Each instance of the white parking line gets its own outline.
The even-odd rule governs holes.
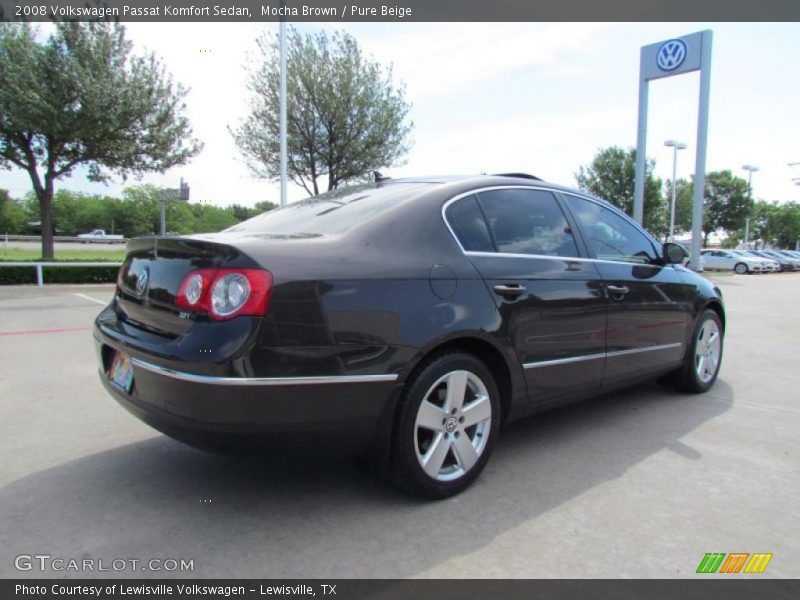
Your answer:
[[[108,303],[97,299],[81,293],[75,293],[74,295],[87,300],[100,304],[104,306]]]

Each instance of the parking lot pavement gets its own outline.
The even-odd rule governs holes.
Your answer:
[[[193,560],[193,572],[167,574],[211,577],[691,577],[706,552],[769,552],[775,554],[763,576],[800,577],[800,402],[798,356],[800,274],[717,277],[728,307],[727,343],[720,380],[710,393],[700,396],[683,395],[649,384],[515,423],[504,430],[489,466],[473,488],[460,496],[440,502],[420,502],[358,472],[347,462],[280,454],[246,458],[205,454],[159,435],[115,405],[98,383],[90,330],[92,319],[113,291],[111,287],[0,288],[0,440],[3,466],[0,493],[0,577],[42,576],[38,571],[17,572],[13,558],[20,554],[46,554],[67,559],[170,558]],[[93,575],[159,577],[166,573],[126,571]],[[46,576],[93,574],[47,572]]]

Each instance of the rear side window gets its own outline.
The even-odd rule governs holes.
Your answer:
[[[552,193],[543,190],[523,189],[502,189],[483,192],[479,193],[479,201],[491,229],[498,251],[504,253],[574,257],[579,255],[572,232],[560,207]]]
[[[239,232],[284,235],[300,235],[341,234],[370,220],[391,209],[429,186],[423,183],[393,183],[381,185],[371,184],[350,186],[278,208],[228,228],[225,232]]]
[[[657,254],[649,238],[626,219],[610,209],[599,204],[573,195],[564,194],[567,204],[585,234],[587,244],[597,259],[645,264],[656,260]]]
[[[486,223],[479,207],[475,195],[462,199],[449,206],[446,211],[446,217],[449,224],[464,250],[469,251],[494,252],[494,247]]]

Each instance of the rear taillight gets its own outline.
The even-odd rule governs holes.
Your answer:
[[[176,303],[179,308],[190,311],[204,313],[217,320],[223,320],[243,315],[262,316],[267,313],[272,287],[272,276],[268,271],[257,269],[199,269],[189,273],[180,285],[176,298]]]

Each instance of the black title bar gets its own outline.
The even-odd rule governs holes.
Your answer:
[[[105,20],[127,22],[247,22],[287,20],[293,22],[460,22],[621,21],[625,22],[692,21],[800,21],[800,0],[642,0],[67,0],[0,0],[0,20],[13,21]]]
[[[0,597],[4,600],[80,600],[89,598],[100,600],[215,600],[223,599],[262,600],[277,598],[287,600],[299,598],[319,600],[397,600],[411,598],[434,598],[438,600],[485,600],[489,598],[502,598],[506,600],[613,600],[624,598],[631,600],[673,600],[679,598],[687,600],[745,600],[759,599],[780,600],[800,597],[799,580],[745,579],[712,575],[704,579],[662,580],[345,580],[231,580],[189,579],[155,580],[105,579],[74,579],[0,580]]]

